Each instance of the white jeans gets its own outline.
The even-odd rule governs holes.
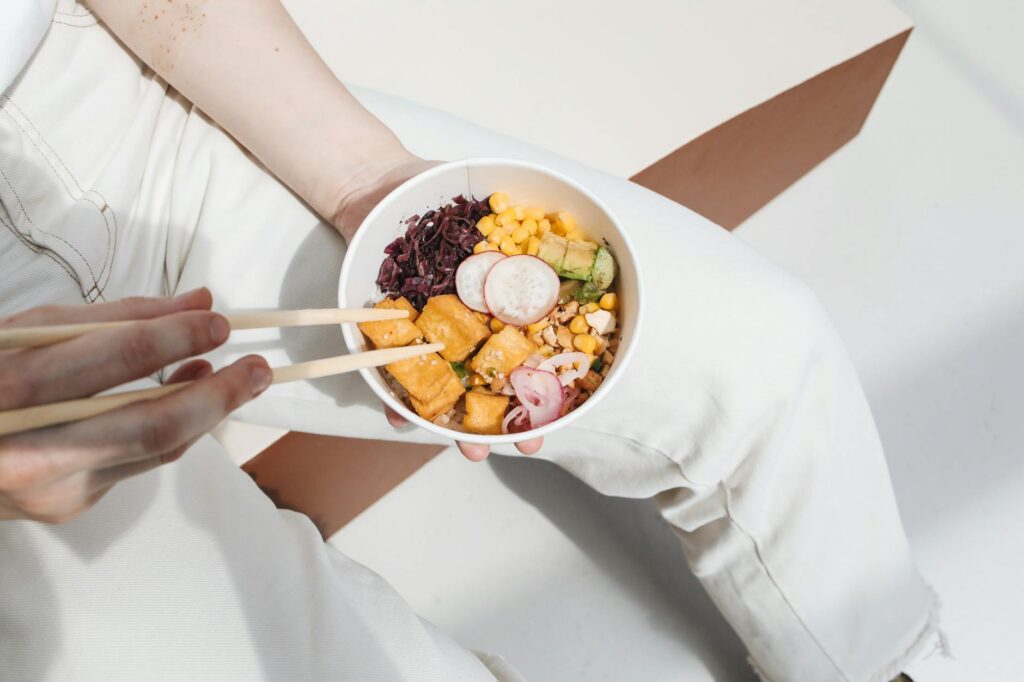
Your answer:
[[[429,110],[370,92],[356,94],[420,156],[443,159],[487,154],[527,158],[568,173],[602,197],[629,227],[642,259],[650,312],[630,374],[589,416],[549,438],[542,454],[605,494],[655,499],[682,542],[691,568],[747,646],[758,673],[769,680],[887,680],[938,643],[935,600],[910,558],[873,419],[843,345],[809,291],[715,225],[640,187]],[[276,510],[207,437],[179,462],[120,485],[91,512],[61,528],[14,521],[0,524],[0,675],[13,679],[218,679],[466,680],[515,678],[494,660],[488,669],[447,637],[420,621],[381,579],[322,544],[307,518]],[[340,238],[221,131],[122,49],[85,9],[64,0],[51,31],[29,67],[0,102],[0,314],[48,302],[81,302],[210,286],[219,309],[333,307],[344,245]],[[382,439],[430,441],[423,431],[393,432],[358,375],[273,387],[237,414],[242,419],[298,430]],[[279,365],[342,353],[340,335],[327,329],[254,331],[213,354],[215,365],[254,351]]]

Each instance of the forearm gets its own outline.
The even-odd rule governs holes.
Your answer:
[[[170,0],[155,2],[140,0],[89,0],[90,6],[128,47],[167,81],[235,137],[316,210],[329,219],[350,187],[382,165],[408,155],[393,133],[354,99],[312,48],[278,0]]]

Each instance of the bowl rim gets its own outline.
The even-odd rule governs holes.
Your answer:
[[[493,445],[510,444],[544,436],[568,426],[581,417],[614,388],[633,355],[641,332],[644,313],[644,285],[636,250],[631,239],[618,218],[602,200],[582,184],[560,172],[533,162],[517,159],[497,157],[470,157],[437,165],[411,178],[394,189],[375,206],[361,223],[347,249],[339,275],[338,299],[340,308],[348,306],[345,285],[367,230],[366,226],[374,223],[379,215],[404,192],[454,168],[464,167],[468,173],[472,166],[492,166],[517,167],[542,174],[569,185],[592,201],[608,218],[621,238],[636,274],[636,296],[637,302],[631,338],[624,354],[616,359],[615,368],[602,383],[594,397],[576,409],[550,423],[538,428],[516,433],[495,435],[475,434],[444,427],[421,417],[408,407],[389,390],[385,390],[377,381],[379,373],[377,368],[359,369],[359,374],[381,401],[403,416],[410,423],[442,437],[468,443]],[[356,325],[340,325],[348,353],[362,352],[363,338]]]

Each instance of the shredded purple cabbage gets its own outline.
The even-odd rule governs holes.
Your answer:
[[[403,296],[420,312],[430,297],[456,292],[455,273],[460,263],[473,253],[474,246],[484,238],[476,228],[477,220],[491,212],[485,200],[467,199],[460,195],[454,198],[452,203],[427,212],[422,217],[415,215],[406,220],[407,230],[404,236],[397,238],[384,249],[386,256],[381,265],[376,282],[386,296],[393,297]]]

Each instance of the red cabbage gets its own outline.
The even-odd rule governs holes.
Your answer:
[[[460,195],[454,198],[452,203],[427,212],[422,217],[415,215],[406,220],[407,230],[404,236],[397,238],[384,249],[386,256],[381,265],[376,282],[386,296],[393,297],[403,296],[420,312],[430,297],[456,292],[455,273],[460,263],[473,253],[474,246],[484,238],[476,228],[477,220],[491,212],[485,200],[467,199]]]

